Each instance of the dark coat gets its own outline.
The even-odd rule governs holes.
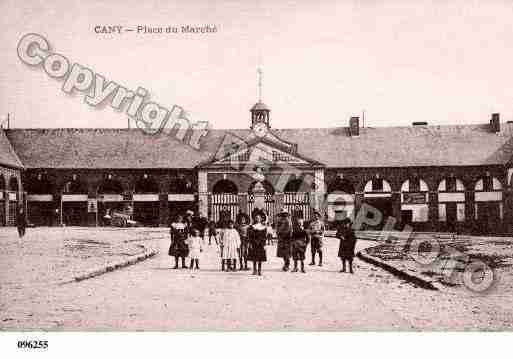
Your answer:
[[[185,227],[180,229],[177,223],[172,223],[170,230],[171,241],[170,246],[168,253],[170,256],[181,257],[187,257],[189,253],[189,249],[186,241],[188,236],[188,230],[187,226],[183,226]]]
[[[248,245],[249,243],[248,251],[248,261],[266,261],[267,257],[266,256],[266,252],[265,248],[267,233],[267,228],[264,227],[263,229],[259,230],[256,229],[251,226],[248,231]]]
[[[282,215],[277,218],[276,227],[276,231],[278,239],[277,250],[277,257],[286,258],[290,258],[292,251],[292,224],[289,216],[284,216]]]
[[[16,226],[19,228],[26,228],[27,226],[27,218],[24,211],[21,215],[19,212],[17,212],[16,217]]]
[[[296,227],[293,232],[292,237],[292,256],[294,260],[305,260],[305,253],[307,246],[309,242],[309,236],[305,228]]]
[[[336,237],[340,239],[340,243],[339,247],[338,256],[343,259],[350,259],[354,258],[355,254],[356,236],[352,228],[339,228],[336,233]]]

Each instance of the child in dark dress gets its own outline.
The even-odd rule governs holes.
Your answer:
[[[266,251],[265,249],[267,233],[267,227],[262,223],[262,219],[260,215],[256,215],[254,218],[254,224],[249,228],[248,235],[248,242],[249,246],[248,251],[248,260],[253,261],[253,275],[262,275],[261,268],[262,270],[262,262],[266,262]]]
[[[339,272],[346,272],[346,261],[349,266],[349,271],[352,275],[353,271],[353,259],[355,255],[356,236],[352,227],[352,223],[350,219],[346,217],[341,223],[337,230],[336,237],[340,239],[340,242],[338,254],[342,262],[342,270]]]
[[[308,234],[304,226],[304,222],[301,218],[296,221],[292,234],[292,255],[294,262],[294,267],[293,272],[298,272],[298,261],[300,262],[301,268],[301,272],[305,274],[304,264],[305,254],[307,246],[309,242]]]
[[[175,257],[175,264],[174,269],[177,269],[178,267],[179,258],[181,258],[182,268],[187,268],[185,263],[185,259],[189,253],[189,249],[186,241],[188,237],[188,228],[181,215],[178,215],[176,221],[171,224],[170,233],[171,241],[169,250],[168,255]]]

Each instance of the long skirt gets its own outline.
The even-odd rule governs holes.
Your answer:
[[[189,253],[188,245],[183,241],[175,241],[171,243],[168,254],[171,256],[178,257],[187,257]]]
[[[266,252],[265,247],[264,245],[250,245],[248,251],[248,260],[251,261],[259,261],[263,262],[267,260]]]
[[[278,238],[277,251],[277,257],[284,258],[284,259],[292,257],[291,256],[291,239],[288,237],[284,238],[279,236]]]
[[[342,242],[341,242],[339,247],[338,256],[339,258],[349,260],[349,259],[353,259],[355,255],[354,250],[354,246],[353,246],[350,244],[345,244]]]

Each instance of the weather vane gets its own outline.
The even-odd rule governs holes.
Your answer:
[[[263,72],[261,68],[260,67],[257,69],[258,77],[258,99],[260,103],[262,99],[262,78]]]

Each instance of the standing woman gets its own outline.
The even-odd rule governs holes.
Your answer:
[[[342,262],[342,270],[339,272],[346,272],[346,261],[349,265],[349,271],[352,275],[353,271],[353,259],[355,255],[356,236],[352,227],[352,223],[350,219],[346,217],[342,222],[337,230],[336,237],[340,239],[340,243],[339,248],[338,255]]]
[[[262,262],[266,262],[266,251],[265,249],[267,232],[267,228],[262,222],[262,217],[257,214],[254,218],[254,224],[249,228],[248,235],[248,241],[249,245],[248,252],[248,260],[253,261],[253,275],[262,275],[261,272]]]
[[[182,268],[187,268],[185,261],[185,257],[187,257],[189,253],[187,242],[188,234],[188,228],[186,223],[184,223],[183,218],[180,214],[176,218],[175,222],[172,223],[170,227],[170,232],[171,242],[168,254],[175,258],[175,264],[174,269],[178,269],[178,264],[179,258],[181,258]]]
[[[16,218],[16,223],[19,236],[21,239],[25,234],[25,232],[27,224],[27,220],[23,207],[20,206]]]

